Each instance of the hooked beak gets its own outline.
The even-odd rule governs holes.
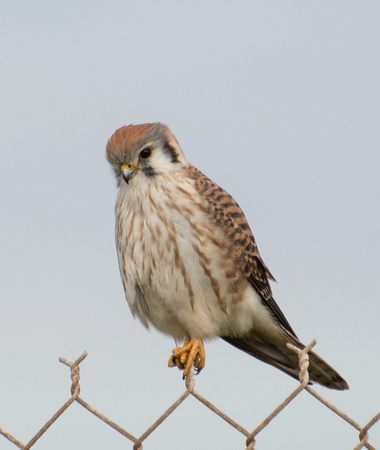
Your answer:
[[[127,164],[121,166],[121,170],[123,178],[127,184],[129,184],[129,180],[133,177],[137,169],[137,168],[129,164]]]

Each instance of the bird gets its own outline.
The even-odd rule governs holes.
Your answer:
[[[300,341],[273,297],[269,281],[276,281],[261,257],[253,234],[244,213],[232,196],[187,161],[179,143],[169,128],[163,123],[126,124],[115,131],[108,141],[106,148],[106,157],[113,170],[118,190],[115,208],[115,230],[117,254],[121,278],[127,300],[133,316],[138,318],[146,328],[152,326],[162,333],[173,337],[178,346],[173,349],[168,365],[183,370],[183,378],[188,377],[192,365],[198,373],[205,367],[206,356],[204,342],[220,338],[239,349],[297,379],[300,373],[298,355],[288,348],[287,343],[301,349],[306,348]],[[341,375],[314,352],[309,351],[309,380],[331,389],[342,390],[348,389],[348,385]]]

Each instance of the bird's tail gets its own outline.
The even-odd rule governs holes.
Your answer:
[[[242,338],[222,337],[225,341],[264,362],[273,366],[286,373],[294,378],[298,379],[300,369],[299,364],[298,355],[286,346],[287,341],[301,350],[306,347],[295,337],[286,331],[285,336],[284,343],[280,345],[275,345],[271,343],[263,341],[252,335]],[[309,365],[308,369],[310,382],[315,382],[329,388],[339,390],[344,390],[349,388],[347,382],[342,378],[340,374],[314,352],[309,351]]]

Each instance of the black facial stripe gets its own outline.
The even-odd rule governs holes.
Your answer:
[[[142,171],[146,177],[151,178],[157,175],[157,174],[151,166],[147,165],[143,167],[142,166]]]
[[[167,143],[165,143],[163,147],[164,152],[168,154],[170,156],[172,164],[173,163],[177,163],[179,162],[177,153],[174,147],[171,146]]]

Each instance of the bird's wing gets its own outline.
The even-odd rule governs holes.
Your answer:
[[[228,193],[207,177],[201,171],[190,165],[189,172],[189,176],[194,180],[196,188],[201,196],[207,200],[215,225],[223,230],[229,239],[233,241],[241,263],[240,269],[244,274],[257,292],[262,300],[264,305],[268,307],[279,324],[296,337],[295,333],[279,307],[273,298],[271,288],[268,279],[275,280],[261,257],[255,240],[246,218],[238,203]]]

